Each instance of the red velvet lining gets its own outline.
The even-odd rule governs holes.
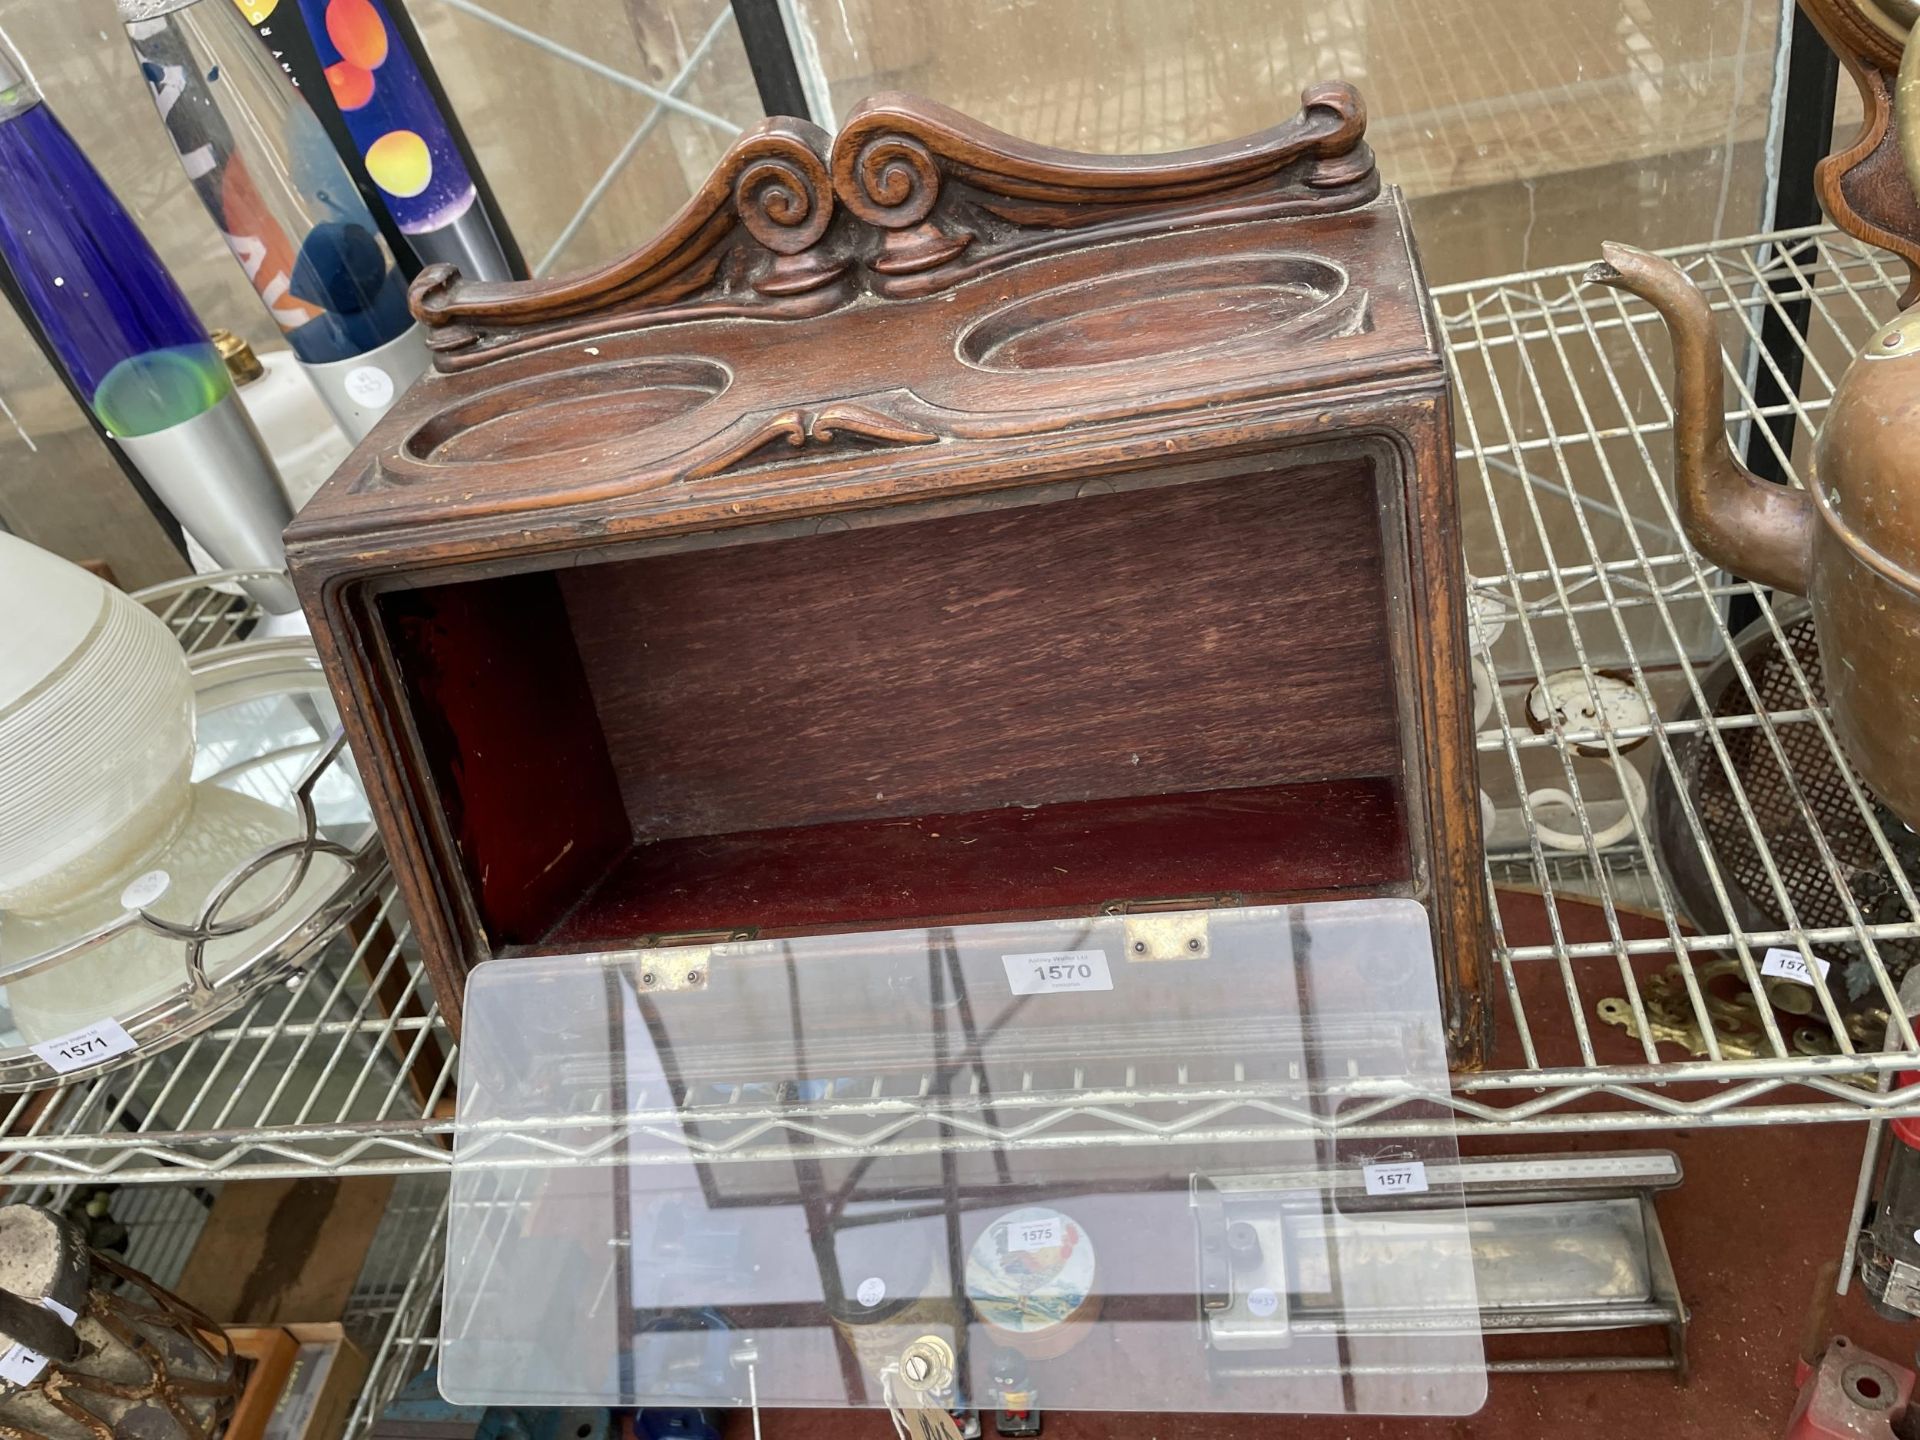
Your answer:
[[[610,944],[644,935],[732,927],[766,931],[859,928],[929,919],[990,918],[1089,910],[1106,900],[1237,893],[1252,901],[1362,888],[1378,893],[1405,887],[1411,872],[1405,822],[1393,780],[1370,778],[876,820],[660,841],[634,847],[546,938],[547,946]]]

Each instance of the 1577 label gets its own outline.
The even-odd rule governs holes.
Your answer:
[[[1805,958],[1798,951],[1784,948],[1769,948],[1764,955],[1760,971],[1763,976],[1783,978],[1811,987],[1814,983]],[[1815,956],[1814,963],[1822,980],[1826,979],[1830,970],[1830,962]]]
[[[1016,995],[1113,990],[1113,985],[1107,958],[1103,949],[1059,952],[1038,952],[1002,955],[1011,991]]]
[[[1385,1162],[1366,1165],[1362,1170],[1366,1194],[1375,1196],[1384,1195],[1425,1193],[1429,1188],[1424,1163],[1418,1160],[1395,1162]]]

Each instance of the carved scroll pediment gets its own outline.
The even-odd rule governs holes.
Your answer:
[[[1380,186],[1370,150],[1364,143],[1365,107],[1353,87],[1336,81],[1304,92],[1301,113],[1281,125],[1240,140],[1159,156],[1109,157],[1080,154],[1021,141],[932,102],[902,95],[878,95],[856,107],[836,138],[830,158],[839,202],[875,232],[878,243],[865,256],[873,290],[890,295],[926,294],[1003,264],[1087,242],[1092,231],[1103,241],[1148,226],[1161,229],[1348,208],[1374,198]]]
[[[879,95],[857,106],[836,138],[807,122],[773,117],[744,132],[661,234],[621,261],[565,278],[518,283],[472,282],[444,263],[423,269],[410,294],[415,315],[428,326],[438,368],[452,370],[608,329],[608,321],[643,325],[710,317],[794,318],[822,313],[864,294],[893,299],[929,294],[1006,264],[1131,233],[1351,208],[1373,199],[1380,185],[1364,135],[1365,107],[1353,87],[1335,81],[1308,89],[1295,118],[1241,140],[1157,156],[1092,156],[1021,141],[932,102],[901,95]]]
[[[605,328],[606,318],[631,314],[647,323],[707,316],[817,314],[851,297],[845,278],[854,260],[844,247],[822,244],[832,229],[836,210],[827,161],[830,138],[820,127],[801,120],[771,117],[741,134],[698,190],[653,240],[617,262],[572,276],[530,282],[475,282],[447,263],[428,266],[416,277],[409,296],[413,312],[428,328],[439,368],[455,368],[530,347],[516,338],[540,345]]]

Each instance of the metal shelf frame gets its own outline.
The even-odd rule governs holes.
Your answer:
[[[357,1284],[344,1321],[349,1334],[369,1355],[369,1370],[343,1433],[352,1440],[365,1435],[390,1401],[416,1375],[435,1362],[440,1344],[438,1321],[450,1190],[442,1176],[421,1176],[401,1180]]]
[[[1514,1061],[1456,1079],[1450,1114],[1422,1110],[1388,1081],[1354,1082],[1332,1120],[1231,1072],[1036,1074],[1028,1092],[982,1099],[926,1076],[842,1082],[808,1103],[770,1102],[747,1091],[634,1097],[633,1111],[584,1135],[577,1116],[490,1140],[499,1164],[593,1164],[627,1131],[670,1140],[713,1164],[770,1158],[804,1143],[815,1158],[993,1147],[1240,1139],[1331,1130],[1360,1141],[1435,1131],[1533,1133],[1856,1120],[1920,1113],[1920,1090],[1887,1089],[1891,1071],[1920,1067],[1920,1049],[1880,947],[1920,937],[1920,905],[1868,798],[1841,767],[1904,911],[1872,922],[1853,905],[1845,925],[1743,931],[1731,915],[1682,917],[1646,821],[1605,847],[1595,843],[1596,782],[1638,741],[1640,762],[1672,767],[1677,737],[1701,735],[1739,790],[1724,736],[1756,729],[1784,768],[1783,734],[1805,728],[1840,755],[1824,708],[1789,650],[1799,702],[1728,719],[1661,720],[1616,729],[1530,728],[1500,705],[1479,740],[1483,784],[1510,789],[1528,818],[1526,845],[1487,859],[1487,883],[1511,903],[1516,885],[1545,913],[1545,940],[1523,939],[1496,903],[1496,1003]],[[1747,595],[1786,650],[1772,597],[1712,570],[1682,542],[1666,478],[1669,402],[1664,340],[1653,312],[1618,293],[1581,286],[1580,267],[1559,267],[1442,288],[1436,299],[1456,370],[1458,470],[1468,521],[1471,586],[1506,623],[1497,644],[1482,629],[1475,653],[1509,687],[1541,682],[1557,671],[1625,676],[1644,699],[1701,696],[1700,676],[1731,644],[1726,601]],[[449,1166],[455,1053],[421,973],[405,914],[388,886],[313,968],[187,1044],[89,1082],[0,1104],[0,1171],[9,1183],[172,1182],[318,1174],[441,1172]],[[1817,226],[1678,250],[1722,318],[1732,405],[1726,417],[1798,475],[1773,419],[1790,415],[1802,437],[1815,431],[1848,354],[1891,310],[1900,286],[1881,255]],[[1849,1040],[1835,991],[1820,983],[1814,997],[1835,1038],[1830,1053],[1802,1053],[1762,1002],[1753,1053],[1732,1054],[1716,1040],[1704,964],[1732,956],[1737,984],[1763,1000],[1759,962],[1770,945],[1812,955],[1848,946],[1897,1018],[1883,1046]],[[153,601],[190,644],[217,643],[244,633],[254,616],[242,599],[184,581]],[[1704,1053],[1687,1057],[1646,1030],[1648,966],[1668,969],[1696,1014]],[[1543,773],[1572,813],[1583,850],[1543,845],[1535,822]],[[1797,386],[1761,341],[1769,317],[1804,304]],[[1597,1001],[1613,996],[1639,1020],[1639,1033],[1595,1024]],[[1575,901],[1605,920],[1601,938],[1572,938]],[[1831,883],[1853,904],[1839,859],[1818,844]],[[1760,844],[1770,878],[1793,915],[1781,871]],[[1820,818],[1795,789],[1806,825],[1819,837]]]

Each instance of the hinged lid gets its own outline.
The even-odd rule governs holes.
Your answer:
[[[699,983],[662,984],[662,949],[493,961],[475,970],[467,995],[440,1375],[444,1393],[461,1404],[745,1404],[751,1377],[764,1404],[876,1406],[908,1389],[936,1404],[990,1408],[1019,1393],[1050,1409],[1471,1413],[1484,1399],[1484,1371],[1427,918],[1413,901],[1373,900],[1321,905],[1170,911],[702,945]]]

